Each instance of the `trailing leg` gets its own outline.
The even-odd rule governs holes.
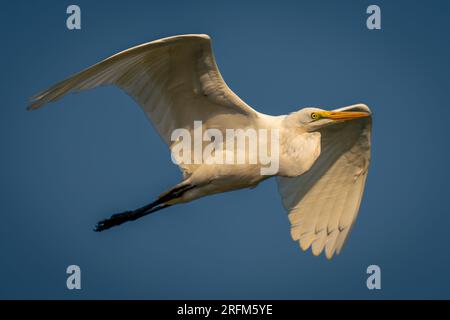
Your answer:
[[[98,222],[94,230],[94,231],[98,232],[106,230],[112,227],[117,226],[128,221],[132,221],[140,218],[149,214],[171,206],[170,202],[180,197],[187,191],[195,187],[194,185],[188,184],[182,182],[167,192],[161,195],[153,202],[143,207],[130,211],[128,211],[112,215],[110,218]]]

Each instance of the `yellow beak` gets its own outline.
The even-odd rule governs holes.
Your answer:
[[[365,112],[339,111],[326,111],[321,113],[322,118],[328,118],[334,120],[344,120],[342,121],[358,118],[370,117],[372,115],[369,113]]]

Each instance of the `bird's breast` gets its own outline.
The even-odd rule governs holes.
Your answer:
[[[283,130],[280,142],[280,167],[278,175],[292,177],[298,176],[308,171],[320,155],[321,149],[321,134],[318,132],[310,132],[297,133],[290,130]]]

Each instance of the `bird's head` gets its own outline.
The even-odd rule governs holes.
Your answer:
[[[293,118],[297,125],[309,132],[318,130],[322,128],[331,124],[338,123],[355,119],[362,118],[370,117],[371,115],[370,109],[364,104],[359,104],[348,107],[337,109],[331,111],[327,111],[319,108],[305,108],[298,111],[292,114]]]

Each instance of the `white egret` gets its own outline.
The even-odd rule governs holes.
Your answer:
[[[218,70],[212,50],[210,37],[206,35],[183,35],[162,39],[137,46],[114,55],[34,96],[29,103],[29,110],[36,109],[71,92],[112,84],[121,88],[138,102],[162,138],[172,151],[178,141],[172,141],[171,136],[174,130],[181,128],[194,131],[194,121],[201,121],[203,129],[213,128],[223,132],[229,129],[279,129],[279,169],[275,175],[261,175],[261,163],[233,164],[179,163],[184,179],[172,189],[162,194],[152,203],[136,210],[116,214],[98,223],[95,231],[101,231],[172,205],[190,201],[211,194],[255,186],[263,180],[276,175],[284,206],[289,213],[292,239],[297,240],[304,251],[311,247],[314,255],[318,255],[325,250],[326,257],[331,258],[335,253],[339,254],[358,213],[367,175],[370,157],[371,111],[365,104],[358,104],[330,111],[317,108],[305,108],[287,115],[279,116],[269,116],[254,110],[229,89]]]

